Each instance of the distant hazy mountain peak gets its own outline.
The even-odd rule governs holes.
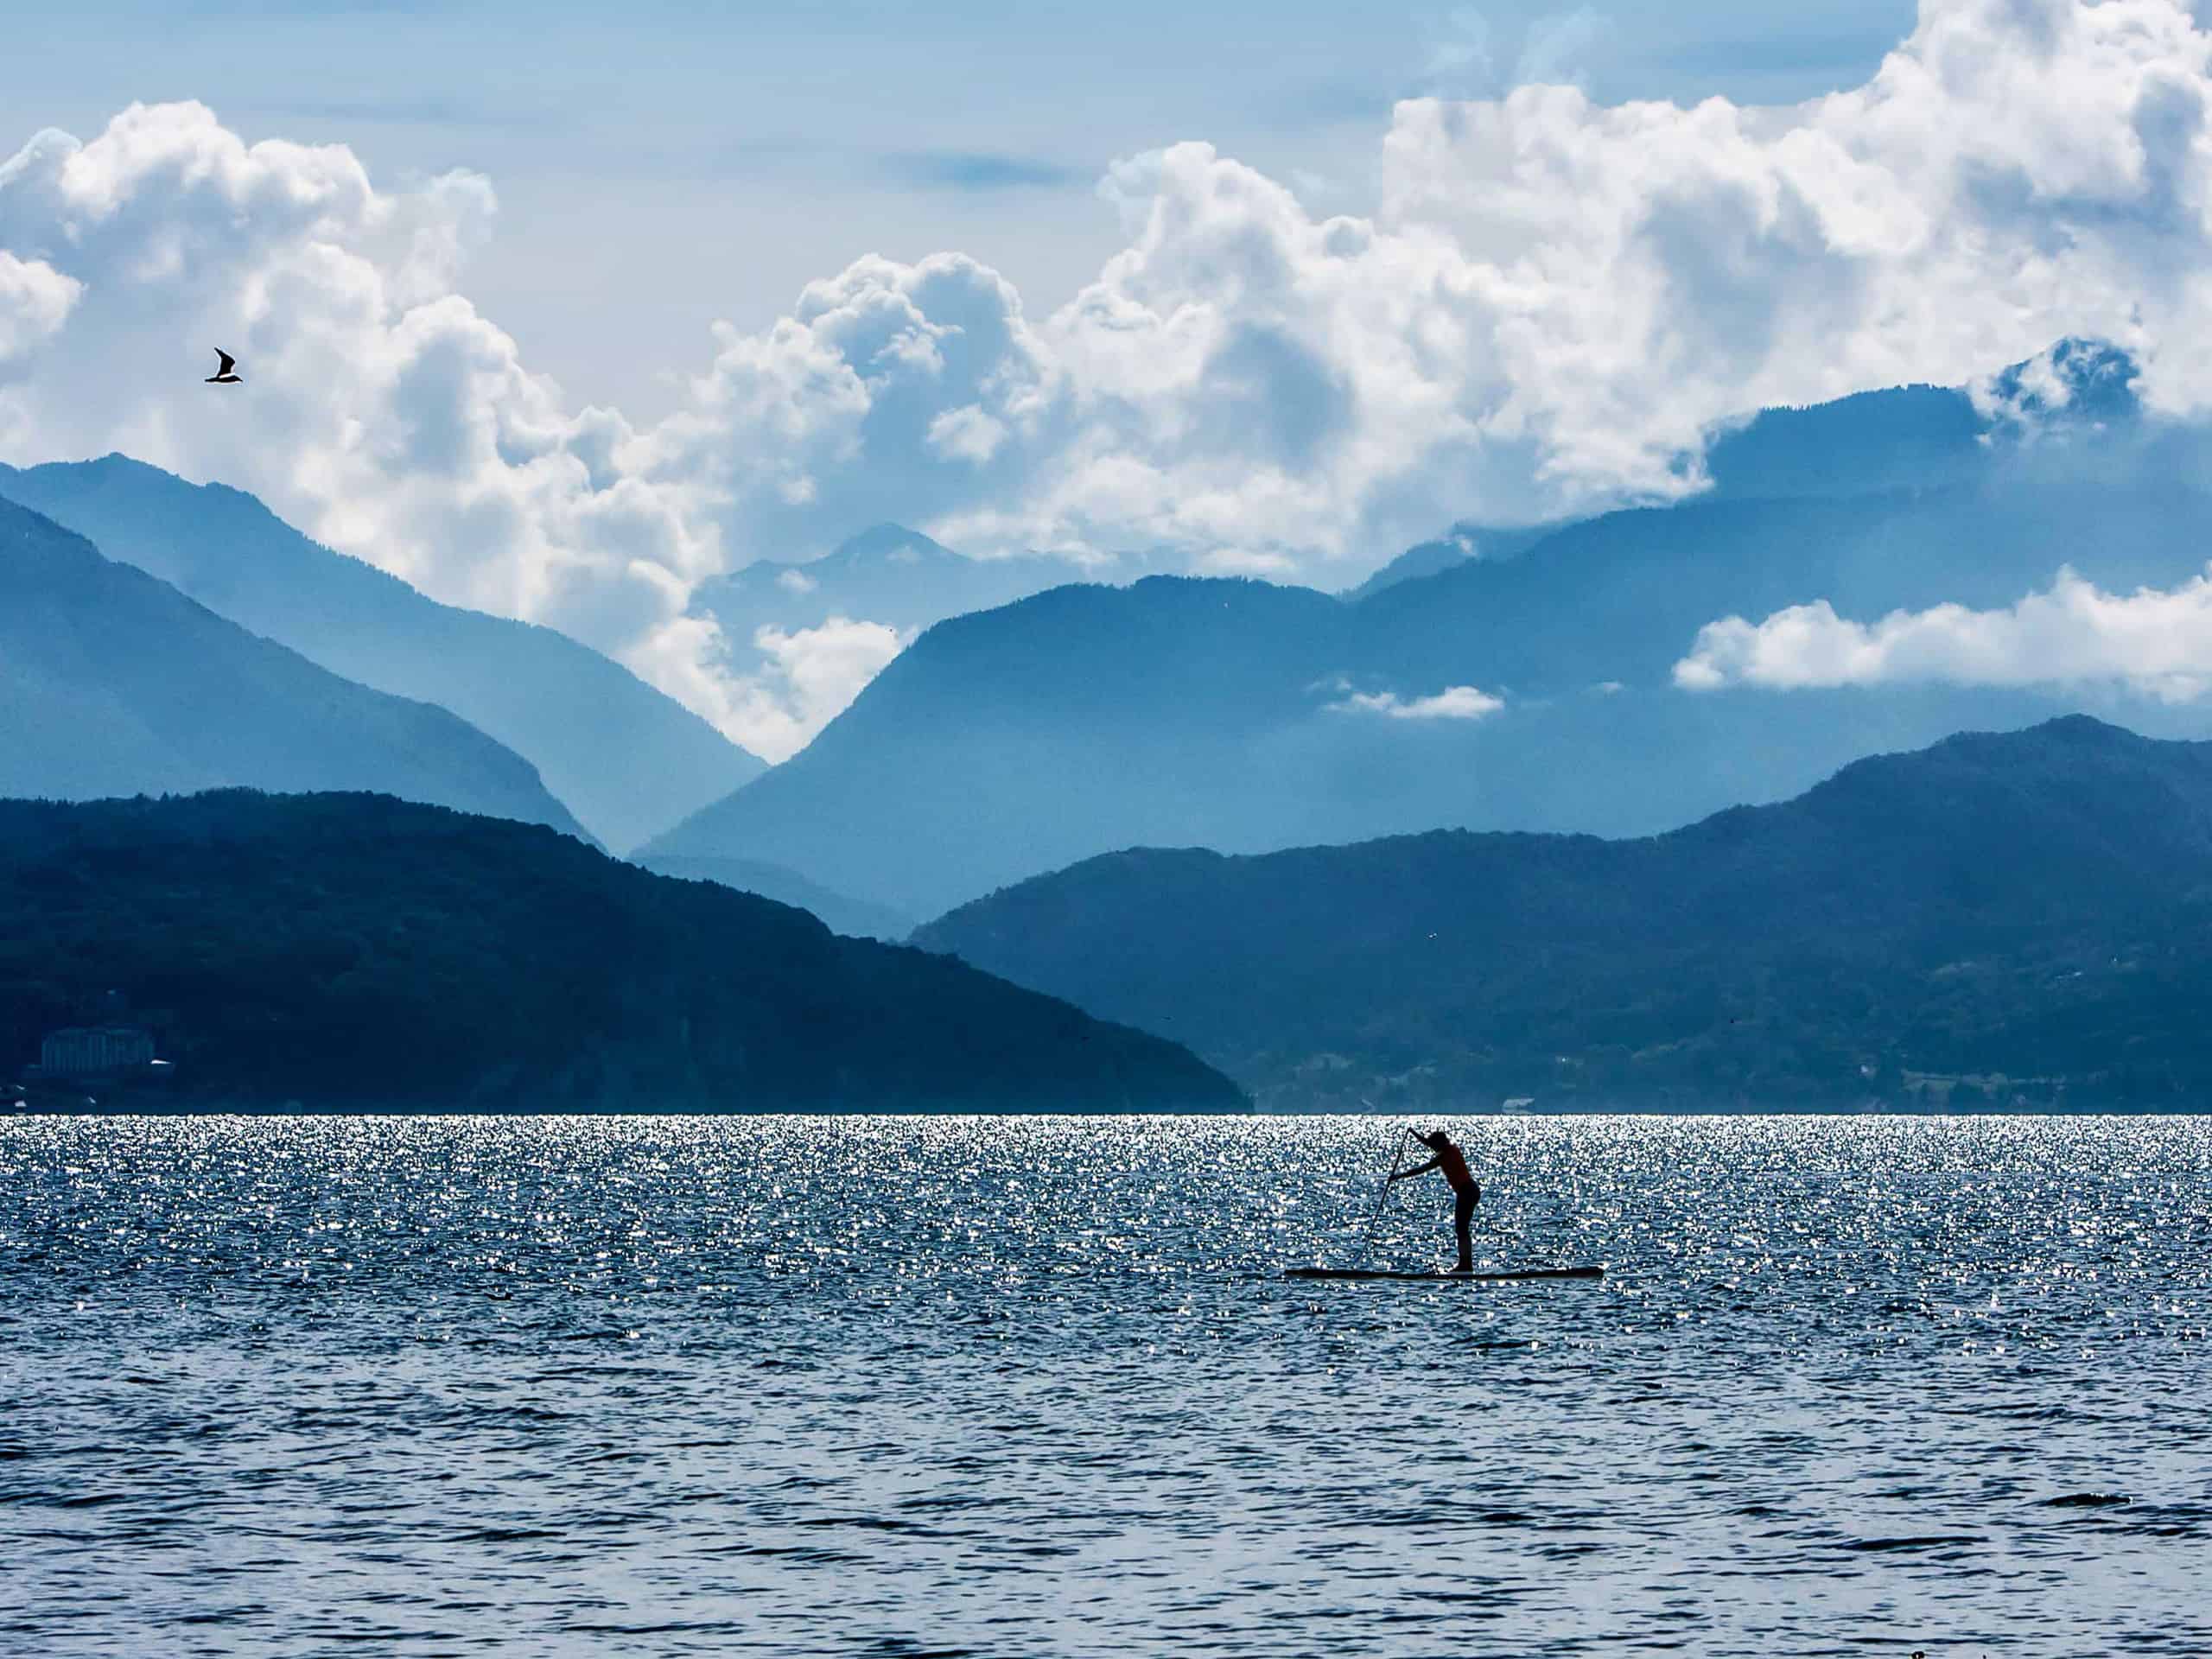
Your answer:
[[[878,559],[898,564],[916,564],[925,560],[955,559],[964,557],[919,532],[887,520],[871,526],[845,539],[830,556],[858,560]]]
[[[277,791],[365,790],[549,826],[582,838],[584,832],[527,760],[442,707],[359,685],[218,613],[143,569],[105,557],[90,542],[44,516],[0,499],[0,795],[74,799],[244,785]]]
[[[118,453],[92,461],[0,469],[0,493],[89,537],[105,555],[147,570],[245,629],[289,647],[334,674],[382,691],[446,708],[532,762],[548,787],[592,830],[619,849],[630,846],[760,773],[763,765],[694,714],[601,653],[550,628],[445,605],[366,561],[326,547],[288,524],[253,495],[219,484],[199,485]]]

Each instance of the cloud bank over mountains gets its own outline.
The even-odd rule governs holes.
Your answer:
[[[1905,381],[1972,381],[2069,334],[2106,337],[2134,354],[2152,413],[2194,416],[2212,403],[2212,41],[2177,0],[1927,0],[1916,28],[1865,86],[1789,109],[1595,104],[1574,88],[1524,85],[1496,101],[1401,103],[1382,144],[1371,214],[1317,217],[1291,188],[1195,142],[1119,162],[1100,186],[1128,244],[1067,303],[1037,315],[996,272],[959,253],[905,264],[870,256],[812,285],[771,329],[719,329],[677,413],[651,426],[570,402],[465,295],[467,254],[494,232],[492,185],[469,174],[379,185],[347,149],[246,141],[197,104],[130,107],[88,143],[47,131],[0,166],[0,459],[27,462],[114,450],[255,491],[302,528],[453,601],[551,624],[615,655],[765,754],[789,753],[897,648],[866,620],[776,640],[769,671],[734,670],[715,622],[683,613],[694,584],[758,557],[802,557],[888,518],[973,552],[1167,550],[1194,569],[1281,572],[1335,588],[1457,519],[1512,522],[1694,491],[1702,435],[1732,415]],[[216,345],[238,353],[247,385],[221,402],[197,382]]]

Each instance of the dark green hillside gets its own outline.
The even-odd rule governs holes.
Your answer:
[[[1188,1044],[1274,1104],[1388,1100],[1480,1107],[1525,1095],[1542,1104],[1839,1104],[1866,1100],[2203,1106],[2212,1082],[2212,743],[2162,742],[2076,716],[2013,734],[1957,736],[1920,753],[1862,760],[1794,802],[1729,812],[1649,840],[1448,832],[1249,856],[1145,849],[1100,857],[964,906],[918,932],[917,942]]]
[[[1167,1041],[1095,1021],[1070,1007],[916,950],[836,937],[804,912],[709,883],[668,880],[621,863],[552,831],[364,795],[272,797],[230,791],[181,798],[61,804],[0,801],[0,1077],[34,1058],[40,1033],[73,1020],[89,998],[117,989],[155,1026],[188,1100],[206,1105],[420,1108],[427,1109],[1234,1109],[1243,1103],[1230,1083]]]

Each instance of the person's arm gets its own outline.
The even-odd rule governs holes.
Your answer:
[[[1432,1158],[1429,1161],[1420,1166],[1399,1171],[1389,1178],[1391,1181],[1422,1174],[1437,1168],[1440,1161],[1440,1158]]]

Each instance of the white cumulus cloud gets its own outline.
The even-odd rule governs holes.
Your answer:
[[[24,260],[0,250],[0,372],[3,372],[11,359],[21,357],[58,331],[82,294],[84,285],[41,262]]]
[[[1840,617],[1826,601],[1783,610],[1756,624],[1736,616],[1701,628],[1691,652],[1673,670],[1676,684],[1697,691],[1741,684],[1779,689],[1860,686],[1917,682],[2012,687],[2111,683],[2170,702],[2193,702],[2212,686],[2212,576],[2199,576],[2171,590],[2145,588],[2123,595],[2106,592],[2064,569],[2048,591],[2028,594],[2008,608],[1976,611],[1955,604],[1894,613],[1870,625]]]
[[[1196,142],[1118,162],[1100,188],[1126,244],[1072,299],[1037,312],[997,272],[957,252],[906,264],[872,256],[809,286],[772,327],[716,330],[672,415],[648,425],[569,398],[466,294],[467,257],[496,226],[492,184],[469,174],[379,186],[346,148],[247,141],[198,104],[130,107],[88,142],[41,132],[0,167],[0,458],[23,462],[117,450],[252,490],[308,531],[452,601],[556,625],[611,652],[766,753],[788,753],[830,704],[788,675],[758,676],[684,607],[696,583],[759,557],[801,559],[888,518],[985,557],[1033,547],[1095,561],[1140,549],[1155,568],[1271,572],[1335,587],[1457,519],[1511,522],[1694,491],[1702,434],[1732,415],[1905,381],[1967,382],[2071,334],[2112,339],[2142,363],[2139,391],[2155,413],[2198,415],[2212,402],[2212,41],[2177,0],[1926,0],[1915,28],[1864,85],[1789,108],[1595,103],[1573,86],[1525,85],[1497,99],[1408,99],[1393,111],[1370,213],[1319,213],[1292,188]],[[198,382],[216,345],[237,353],[248,383],[218,404]],[[1523,69],[1571,73],[1584,23],[1569,17]],[[1488,48],[1477,30],[1452,49],[1471,73]]]
[[[692,582],[720,563],[702,484],[654,476],[631,460],[636,437],[619,414],[568,406],[556,385],[523,364],[513,341],[454,289],[467,251],[488,232],[495,200],[483,179],[456,173],[399,193],[379,192],[345,148],[245,142],[200,105],[130,107],[90,143],[43,132],[0,168],[0,249],[72,284],[74,303],[14,373],[0,375],[0,429],[10,461],[27,462],[122,450],[181,472],[251,488],[314,536],[377,563],[446,600],[556,625],[617,654],[673,690],[696,692],[699,643],[670,632]],[[245,385],[218,393],[200,385],[219,346],[238,356]],[[24,309],[12,283],[0,283],[0,337],[19,330]]]
[[[1392,691],[1372,693],[1352,692],[1326,707],[1332,711],[1373,714],[1400,720],[1476,720],[1497,712],[1504,707],[1503,701],[1470,685],[1450,686],[1434,695],[1408,699]]]
[[[734,702],[721,711],[726,723],[753,732],[764,753],[780,759],[795,751],[849,704],[873,677],[912,640],[914,630],[899,631],[880,623],[834,616],[817,627],[787,630],[766,625],[754,631],[753,643],[770,665],[767,673],[734,682]]]

